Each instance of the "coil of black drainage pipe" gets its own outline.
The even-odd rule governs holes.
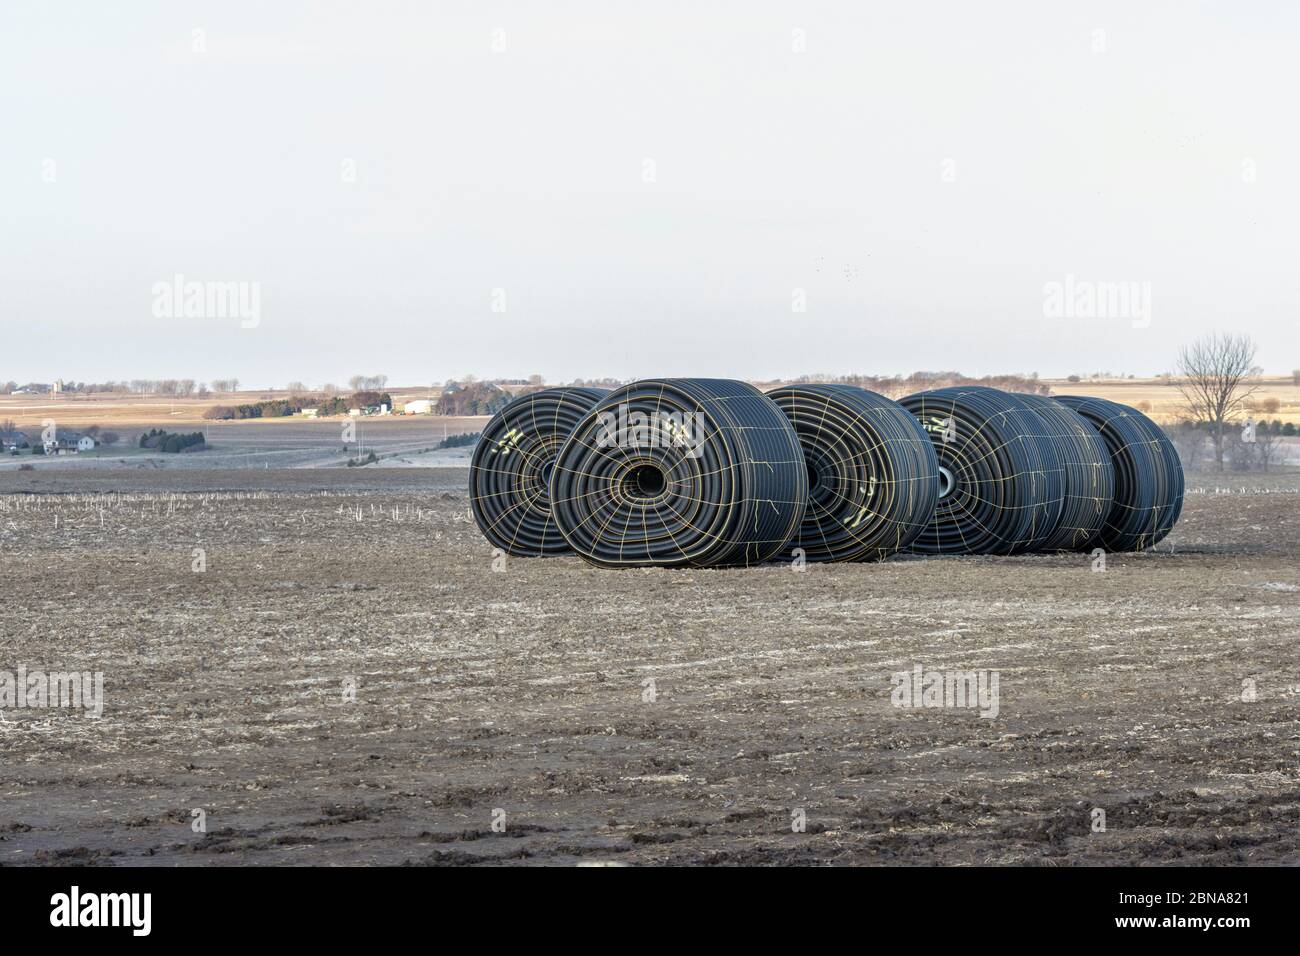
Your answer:
[[[1108,447],[1115,473],[1114,501],[1103,525],[1092,539],[1080,546],[1080,551],[1100,547],[1108,551],[1133,551],[1147,549],[1163,539],[1171,530],[1181,513],[1185,488],[1182,465],[1173,444],[1158,425],[1136,409],[1104,399],[1078,396],[1056,396],[1055,401],[1075,411],[1094,426]]]
[[[608,394],[607,390],[577,387],[560,387],[541,390],[518,397],[493,416],[485,428],[471,458],[469,483],[471,511],[482,533],[493,545],[511,555],[531,557],[550,556],[571,553],[553,521],[548,484],[556,455],[573,428],[594,405]]]
[[[793,425],[803,451],[808,479],[808,504],[802,521],[783,553],[788,558],[800,553],[808,561],[878,560],[909,547],[933,516],[939,489],[938,461],[929,438],[914,416],[891,399],[858,386],[842,384],[802,384],[782,387],[766,393]]]
[[[788,543],[803,516],[807,494],[807,475],[796,433],[780,410],[756,388],[739,381],[711,379],[655,379],[636,382],[613,391],[586,415],[569,437],[556,460],[550,489],[557,526],[573,551],[599,567],[676,566],[702,567],[749,566],[772,559]]]
[[[1074,410],[1046,396],[1016,393],[1014,397],[1038,414],[1048,427],[1057,451],[1064,479],[1062,515],[1055,532],[1037,547],[1037,551],[1072,551],[1081,549],[1101,530],[1113,504],[1115,479],[1110,453],[1104,441],[1093,426]]]
[[[929,554],[1013,554],[1035,550],[1055,532],[1063,509],[1063,479],[1059,458],[1041,417],[1007,393],[981,386],[962,386],[925,391],[904,397],[899,403],[917,418],[930,437],[939,461],[940,493],[934,516],[912,544],[911,551]]]

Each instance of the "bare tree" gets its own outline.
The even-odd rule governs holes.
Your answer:
[[[382,390],[388,381],[388,376],[383,374],[378,374],[374,375],[354,375],[349,380],[349,385],[353,391],[373,391]]]
[[[300,381],[288,382],[287,391],[292,395],[299,395],[307,391],[306,385]]]
[[[1197,340],[1181,350],[1176,369],[1179,378],[1178,387],[1184,399],[1184,407],[1190,418],[1206,424],[1213,444],[1217,469],[1223,472],[1226,429],[1233,416],[1243,410],[1245,401],[1261,386],[1249,380],[1262,371],[1255,365],[1256,345],[1247,335],[1213,334]]]

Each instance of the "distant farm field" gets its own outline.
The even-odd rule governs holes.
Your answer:
[[[1089,381],[1074,383],[1063,380],[1045,380],[1054,395],[1074,394],[1102,398],[1139,408],[1163,424],[1179,420],[1183,397],[1174,385],[1158,379]],[[1262,379],[1259,388],[1251,398],[1251,413],[1260,418],[1300,424],[1300,390],[1291,377]],[[1270,400],[1277,400],[1277,409],[1273,411]]]
[[[84,454],[51,458],[27,455],[0,455],[0,470],[15,470],[27,464],[40,472],[116,468],[146,469],[339,468],[374,451],[381,467],[406,464],[447,465],[468,463],[469,449],[464,447],[440,451],[436,448],[447,437],[483,431],[488,417],[426,416],[387,416],[317,420],[293,418],[187,422],[156,419],[127,423],[111,423],[99,418],[95,423],[119,432],[119,444]],[[173,454],[141,451],[136,445],[138,433],[155,427],[170,431],[203,431],[209,448],[200,452]],[[56,427],[74,429],[90,423],[74,424],[55,414]]]
[[[181,425],[206,424],[204,413],[215,406],[232,406],[290,397],[286,391],[250,390],[209,396],[171,399],[164,396],[103,393],[88,394],[0,395],[0,421],[12,419],[19,428],[37,426],[52,417],[60,426],[75,429],[92,425],[109,426],[146,425],[153,427],[176,427]],[[425,388],[386,388],[396,404],[420,398],[438,398],[441,390]],[[287,418],[258,420],[288,423],[302,419]]]
[[[218,405],[236,405],[286,397],[287,392],[249,391],[210,397],[169,400],[161,397],[108,394],[76,395],[0,395],[0,421],[13,420],[18,428],[37,427],[50,418],[60,427],[76,430],[93,425],[120,430],[159,427],[169,430],[194,430],[194,425],[208,429],[215,424],[203,417],[207,410]],[[1178,420],[1183,399],[1177,388],[1161,379],[1135,379],[1070,382],[1062,379],[1042,380],[1055,395],[1073,394],[1100,397],[1138,408],[1164,424]],[[1263,379],[1252,399],[1251,413],[1261,418],[1300,424],[1300,387],[1288,376]],[[218,428],[316,429],[328,423],[337,431],[340,417],[320,422],[294,417],[215,423]],[[441,435],[445,424],[456,433],[467,430],[457,423],[465,420],[433,416],[395,416],[382,422],[401,418],[419,423],[428,433]],[[396,404],[419,398],[437,398],[439,390],[424,388],[388,388]],[[294,433],[249,433],[249,438],[259,442],[293,440]],[[311,431],[296,434],[315,436],[322,433]],[[380,418],[363,420],[378,425]]]

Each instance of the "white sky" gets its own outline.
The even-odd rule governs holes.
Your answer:
[[[762,378],[813,372],[905,373],[918,370],[1156,373],[1170,368],[1179,345],[1213,329],[1251,333],[1270,372],[1300,367],[1300,271],[1296,267],[1300,158],[1300,5],[1277,3],[541,3],[3,2],[0,32],[0,380],[239,377],[249,387],[345,380],[354,372],[387,373],[391,384],[424,384],[471,372],[484,377],[702,375]],[[151,287],[174,276],[261,283],[261,324],[246,330],[234,319],[155,318]],[[1045,319],[1043,286],[1071,274],[1078,280],[1151,282],[1150,327],[1119,318]],[[807,312],[791,311],[795,288],[806,290]],[[496,288],[505,289],[506,313],[491,310]],[[206,53],[192,51],[193,30],[204,30]],[[356,183],[340,175],[346,159],[356,161]],[[795,29],[805,31],[806,53],[793,52]],[[656,182],[643,182],[644,160],[654,160]],[[492,52],[495,29],[504,30],[505,52]]]

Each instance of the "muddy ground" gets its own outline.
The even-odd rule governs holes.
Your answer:
[[[464,470],[354,470],[71,475],[9,472],[0,477],[0,669],[103,671],[106,704],[99,720],[69,709],[4,709],[0,718],[0,864],[212,865],[513,863],[1212,864],[1300,863],[1300,478],[1276,479],[1233,493],[1194,493],[1172,538],[1155,553],[1109,556],[1103,573],[1085,556],[895,560],[882,564],[716,571],[596,571],[576,559],[508,560],[500,571],[469,517]],[[923,668],[998,671],[998,716],[967,708],[894,707],[891,674]],[[1092,832],[1096,809],[1105,810],[1105,832]]]

